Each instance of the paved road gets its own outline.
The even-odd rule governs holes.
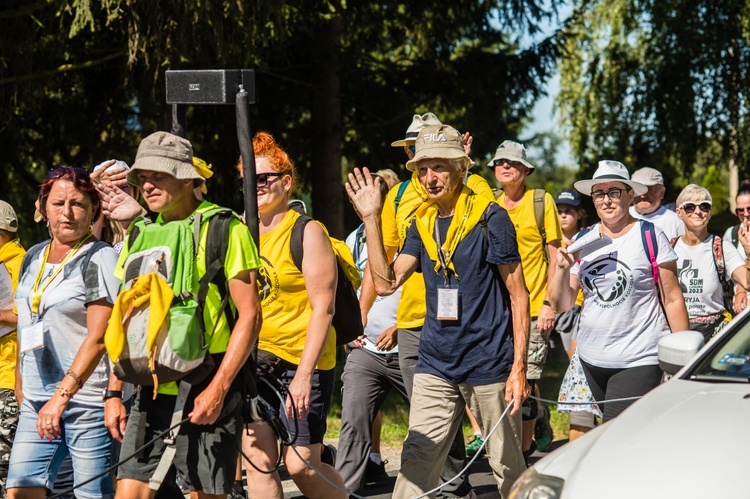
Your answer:
[[[480,458],[472,466],[469,480],[478,498],[483,499],[500,499],[496,483],[492,475],[490,467],[487,458]],[[378,487],[369,487],[360,492],[358,496],[374,499],[387,499],[391,498],[393,489],[398,471],[397,466],[387,469],[390,479],[386,484]],[[302,499],[306,496],[302,495],[285,473],[282,473],[282,478],[285,495],[285,499]],[[551,451],[567,443],[566,439],[553,442],[549,449]],[[532,457],[532,463],[543,457],[546,453],[536,452]]]

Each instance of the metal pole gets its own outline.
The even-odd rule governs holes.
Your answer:
[[[249,96],[241,85],[236,97],[236,112],[238,140],[243,167],[243,197],[246,222],[257,248],[259,248],[259,225],[257,199],[256,169],[254,152],[252,146],[249,119]]]
[[[172,128],[170,133],[179,136],[183,138],[187,138],[186,131],[186,114],[187,106],[183,104],[172,104]]]

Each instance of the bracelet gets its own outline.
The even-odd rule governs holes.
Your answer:
[[[745,291],[739,291],[735,293],[736,295],[743,294],[747,294],[747,292]]]
[[[60,392],[61,396],[65,397],[72,398],[73,395],[68,389],[58,385],[57,390]]]
[[[69,369],[66,374],[73,378],[80,389],[82,389],[84,385],[84,383],[77,374],[70,369]]]

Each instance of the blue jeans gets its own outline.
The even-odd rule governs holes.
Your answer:
[[[112,465],[112,439],[104,424],[104,408],[76,405],[74,400],[70,402],[61,419],[62,434],[60,438],[51,442],[45,439],[40,439],[36,427],[38,411],[47,402],[34,402],[24,399],[10,459],[7,483],[7,488],[43,487],[51,491],[61,464],[67,455],[71,456],[74,474],[74,484],[77,485],[102,473]],[[111,498],[114,494],[113,473],[109,472],[88,484],[74,491],[77,498]]]

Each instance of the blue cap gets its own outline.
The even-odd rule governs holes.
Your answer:
[[[580,207],[581,204],[578,192],[569,188],[558,193],[555,199],[556,205],[565,204],[570,205],[574,207]]]

